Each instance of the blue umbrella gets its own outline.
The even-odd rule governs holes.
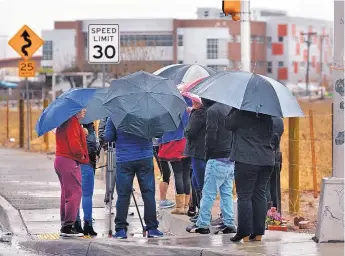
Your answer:
[[[222,103],[241,110],[265,114],[278,117],[303,117],[304,115],[296,99],[287,87],[271,78],[261,75],[249,72],[235,71],[224,71],[208,77],[189,91],[200,97]]]
[[[114,123],[115,127],[125,132],[137,135],[137,136],[149,139],[162,136],[166,132],[176,130],[181,123],[182,117],[186,110],[186,103],[176,86],[173,80],[171,80],[142,71],[140,71],[113,81],[112,80],[108,95],[103,105]]]
[[[58,127],[74,115],[87,106],[97,89],[85,88],[81,89],[77,88],[78,89],[72,89],[62,94],[55,100],[49,104],[47,108],[43,110],[36,124],[35,129],[39,137],[46,133]]]
[[[108,113],[102,105],[106,97],[108,92],[108,88],[100,88],[102,89],[97,89],[92,98],[88,104],[86,108],[86,114],[84,118],[80,120],[81,125],[82,124],[87,124],[92,122],[103,118],[108,117]]]

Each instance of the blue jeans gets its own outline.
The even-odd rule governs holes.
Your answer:
[[[128,223],[127,220],[129,206],[133,188],[133,180],[136,174],[144,203],[144,219],[147,229],[150,230],[158,228],[158,221],[156,215],[155,186],[153,159],[151,158],[145,158],[147,159],[136,160],[134,161],[117,163],[116,174],[116,189],[118,197],[116,204],[116,208],[115,227],[116,231],[123,229],[127,230]]]
[[[85,164],[81,164],[82,182],[82,205],[84,216],[84,221],[88,221],[86,222],[92,223],[92,200],[94,189],[94,170],[91,165]],[[80,221],[80,210],[78,210],[77,221]]]
[[[218,189],[220,193],[220,205],[223,218],[224,225],[229,227],[231,226],[235,226],[234,220],[233,201],[232,188],[233,190],[234,168],[234,162],[232,162],[227,159],[210,159],[207,163],[206,167],[204,184],[199,215],[196,225],[200,228],[208,228],[210,224],[211,216],[211,211],[215,200],[216,200],[217,193]]]
[[[202,159],[194,158],[193,156],[192,161],[192,171],[193,169],[192,183],[193,187],[199,192],[203,192],[202,191],[204,184],[205,171],[206,165],[206,161]]]

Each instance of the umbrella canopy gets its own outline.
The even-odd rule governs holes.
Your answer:
[[[215,101],[234,107],[238,109],[280,117],[300,117],[304,116],[303,112],[300,107],[296,99],[287,87],[271,78],[261,75],[248,72],[236,71],[224,71],[207,78],[189,91],[195,94],[202,98],[209,99]]]
[[[58,127],[74,115],[87,106],[97,89],[85,88],[81,89],[77,88],[78,89],[72,89],[62,94],[55,100],[49,104],[47,108],[43,110],[36,124],[35,129],[39,137],[46,133]]]
[[[202,103],[200,97],[190,92],[190,90],[203,81],[207,77],[202,77],[192,82],[184,83],[182,83],[177,86],[180,91],[182,95],[197,102]]]
[[[153,74],[158,75],[162,77],[174,80],[175,84],[178,85],[178,84],[192,82],[200,78],[209,76],[214,74],[218,72],[214,70],[213,69],[196,64],[174,64],[162,68],[154,72]]]
[[[128,133],[134,134],[141,137],[149,139],[162,136],[166,132],[176,130],[179,126],[183,115],[186,109],[186,103],[177,88],[173,80],[171,80],[142,71],[140,71],[113,81],[112,81],[106,98],[103,105],[113,122],[116,128]]]
[[[87,124],[92,122],[109,116],[107,112],[102,105],[106,97],[108,92],[108,88],[100,88],[102,89],[97,89],[92,98],[88,104],[86,108],[86,114],[84,118],[80,120],[81,125],[82,124]]]

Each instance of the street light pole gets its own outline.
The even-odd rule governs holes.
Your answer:
[[[306,76],[306,91],[308,97],[309,95],[309,63],[310,51],[310,47],[312,43],[311,40],[311,36],[315,36],[316,34],[316,32],[312,32],[304,33],[302,31],[301,35],[303,36],[305,35],[309,36],[307,38],[306,44],[307,42],[307,59]]]
[[[244,71],[251,72],[251,40],[250,9],[250,1],[248,0],[242,0],[241,3],[241,29],[240,27],[241,33],[241,54],[242,70]]]

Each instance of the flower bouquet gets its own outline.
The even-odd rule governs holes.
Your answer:
[[[268,230],[287,231],[287,226],[283,224],[283,220],[280,214],[275,207],[271,207],[271,208],[272,209],[268,210],[266,218],[266,223]]]

